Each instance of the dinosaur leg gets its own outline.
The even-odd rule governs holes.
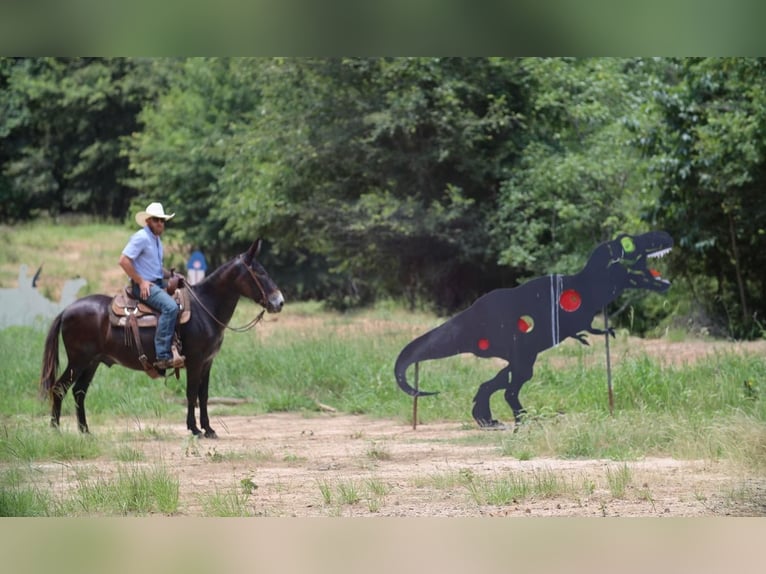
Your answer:
[[[527,366],[515,366],[511,371],[511,376],[506,388],[504,398],[511,408],[513,412],[516,425],[520,424],[525,411],[521,404],[518,396],[522,385],[532,377],[534,360]]]
[[[510,366],[507,366],[499,372],[493,379],[481,384],[473,400],[474,404],[472,414],[480,427],[496,427],[502,425],[498,421],[492,418],[490,407],[490,398],[493,393],[503,388],[508,386],[508,377],[510,370]]]

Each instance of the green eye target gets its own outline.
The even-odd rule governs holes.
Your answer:
[[[634,251],[635,249],[635,245],[633,241],[630,237],[625,237],[621,239],[621,244],[623,248],[626,253],[630,253]]]

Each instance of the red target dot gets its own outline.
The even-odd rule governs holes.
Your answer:
[[[581,305],[582,301],[580,293],[573,289],[568,289],[562,293],[559,300],[559,304],[561,308],[568,312],[576,311]]]
[[[534,321],[532,317],[528,315],[523,315],[518,319],[517,323],[517,327],[520,332],[525,333],[529,333],[534,327]]]
[[[485,351],[490,347],[490,343],[488,339],[484,338],[480,338],[482,339],[479,339],[477,345],[480,350]]]

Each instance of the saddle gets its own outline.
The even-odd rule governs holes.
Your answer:
[[[159,313],[139,300],[133,295],[130,285],[123,290],[113,297],[109,312],[110,325],[124,328],[126,346],[135,346],[139,355],[139,360],[147,374],[153,378],[159,378],[160,374],[149,361],[144,352],[139,333],[139,328],[156,327]],[[172,352],[174,357],[180,355],[181,343],[178,331],[178,326],[189,321],[191,314],[188,291],[185,286],[179,288],[180,280],[176,277],[172,277],[166,290],[180,308],[172,344]],[[180,378],[179,369],[175,368],[175,377]]]
[[[125,327],[128,322],[128,318],[135,318],[139,327],[157,327],[158,312],[138,300],[132,293],[130,286],[126,286],[124,290],[114,296],[110,308],[110,323],[114,326]],[[186,286],[172,291],[168,288],[168,292],[178,304],[180,310],[177,324],[183,324],[189,321],[191,314],[189,302],[189,296]]]

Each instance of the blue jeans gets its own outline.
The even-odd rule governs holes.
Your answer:
[[[157,360],[163,360],[172,358],[171,345],[179,309],[177,304],[173,298],[167,294],[165,289],[153,283],[150,289],[150,296],[146,299],[140,299],[145,303],[160,313],[155,334],[155,351]],[[140,298],[140,286],[133,284],[133,292],[136,297]]]

